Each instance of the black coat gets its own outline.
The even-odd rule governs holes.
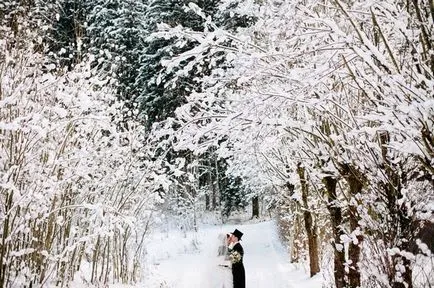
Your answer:
[[[245,288],[245,271],[244,267],[243,262],[244,251],[240,243],[238,243],[234,245],[235,246],[231,249],[231,253],[235,251],[239,253],[241,255],[241,259],[235,263],[232,263],[233,286],[235,288]]]

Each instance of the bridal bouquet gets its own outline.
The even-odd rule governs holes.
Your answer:
[[[240,262],[242,258],[241,254],[237,251],[232,251],[229,256],[231,263],[234,264]]]

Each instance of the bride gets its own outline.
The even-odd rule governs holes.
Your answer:
[[[220,234],[218,238],[220,243],[218,249],[218,264],[216,269],[218,274],[216,275],[218,280],[212,288],[233,288],[232,278],[231,263],[228,254],[228,244],[229,234]]]

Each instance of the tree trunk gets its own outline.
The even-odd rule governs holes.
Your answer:
[[[402,251],[409,251],[409,241],[411,241],[414,236],[415,224],[407,215],[409,214],[405,205],[399,205],[397,201],[403,197],[401,190],[403,180],[396,170],[394,164],[389,160],[387,147],[390,141],[390,137],[388,131],[383,131],[379,136],[381,147],[381,151],[384,164],[384,169],[387,176],[387,183],[384,184],[383,188],[386,194],[386,201],[389,214],[392,218],[390,227],[391,232],[389,237],[387,240],[389,247],[393,247],[395,245]],[[388,276],[393,288],[413,288],[411,263],[406,257],[399,255],[392,256],[392,267],[390,267],[391,274]],[[403,271],[399,271],[401,280],[397,280],[397,275],[396,266],[398,265],[406,269]],[[397,241],[398,245],[395,244]]]
[[[215,177],[213,185],[213,196],[217,197],[218,194],[218,205],[220,209],[221,211],[222,197],[220,189],[220,185],[219,181],[220,181],[219,177],[219,173],[218,162],[216,158],[214,165],[215,163]],[[217,202],[216,200],[216,206],[214,207],[217,207]],[[215,186],[214,184],[215,182]],[[214,202],[214,199],[213,200]]]
[[[210,203],[210,196],[207,194],[205,194],[205,209],[206,211],[210,211],[211,210]]]
[[[358,240],[356,244],[353,241],[349,243],[349,258],[352,264],[351,264],[349,272],[349,279],[350,287],[360,287],[361,283],[360,277],[361,277],[360,273],[359,264],[361,252],[361,248],[360,246],[363,239],[364,238],[360,235],[355,236]],[[353,232],[359,227],[357,218],[354,216],[350,216],[350,228]],[[352,215],[356,213],[357,211],[355,206],[350,206],[350,214]]]
[[[290,259],[291,263],[298,263],[300,260],[301,253],[304,249],[304,245],[302,221],[299,211],[301,207],[300,203],[299,203],[292,198],[294,194],[295,190],[295,185],[289,182],[284,185],[288,190],[288,196],[284,198],[288,199],[288,203],[286,203],[285,208],[281,210],[282,215],[291,214],[292,216],[289,220],[283,221],[286,225],[287,234],[285,235],[289,241],[291,249],[290,252]]]
[[[300,251],[302,251],[304,245],[302,237],[302,233],[300,230],[302,229],[300,216],[296,213],[294,213],[294,219],[292,222],[292,235],[291,256],[291,263],[298,263],[300,260]]]
[[[356,196],[362,192],[363,185],[363,181],[364,177],[358,170],[350,165],[346,164],[341,165],[342,170],[341,173],[345,178],[349,186],[350,194],[350,198],[354,201],[350,201],[349,210],[349,221],[351,233],[355,233],[355,232],[359,227],[358,222],[360,217],[359,217],[357,209],[357,200]],[[351,264],[348,275],[349,281],[349,287],[360,287],[360,276],[361,278],[360,272],[359,265],[361,250],[360,246],[363,240],[362,235],[355,235],[356,239],[357,239],[356,244],[354,240],[349,243],[349,249],[348,251]]]
[[[347,285],[345,278],[345,269],[344,265],[345,261],[345,253],[343,245],[339,244],[340,238],[344,233],[341,228],[342,220],[342,212],[341,208],[337,204],[337,197],[336,190],[337,180],[332,177],[325,177],[323,180],[328,198],[328,202],[327,207],[330,213],[330,217],[332,225],[334,239],[334,243],[332,243],[334,250],[334,275],[336,288],[343,288]]]
[[[211,199],[208,199],[211,203],[208,204],[211,206],[211,210],[215,211],[215,210],[217,206],[216,194],[215,179],[216,177],[213,176],[213,169],[210,168],[210,170],[208,174],[209,176],[209,186],[211,189],[212,194],[211,195]],[[212,161],[210,158],[209,163],[209,167],[212,167]],[[217,168],[216,166],[215,169],[214,173],[218,173]]]
[[[6,273],[10,273],[7,268],[7,264],[5,262],[4,264],[4,259],[7,259],[6,255],[8,250],[6,246],[7,245],[11,245],[6,243],[6,241],[9,235],[9,228],[10,230],[9,224],[10,216],[8,215],[4,218],[3,227],[3,231],[1,235],[0,256],[0,287],[6,287]],[[9,211],[10,207],[12,207],[13,201],[12,202],[13,196],[13,191],[11,191],[10,194],[6,194],[6,203],[5,211]]]
[[[312,214],[309,209],[307,198],[309,192],[307,182],[305,176],[305,169],[298,164],[297,171],[300,178],[302,194],[303,207],[304,211],[303,214],[308,240],[309,253],[310,271],[310,275],[311,277],[317,274],[320,270],[319,263],[318,242],[318,238],[316,226],[313,219]]]
[[[252,218],[259,218],[259,198],[260,197],[256,196],[252,198]]]

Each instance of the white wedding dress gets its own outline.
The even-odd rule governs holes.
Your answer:
[[[231,264],[228,258],[228,251],[225,240],[226,234],[224,234],[219,236],[220,244],[217,250],[216,269],[215,280],[212,284],[211,288],[233,288],[232,277]]]

